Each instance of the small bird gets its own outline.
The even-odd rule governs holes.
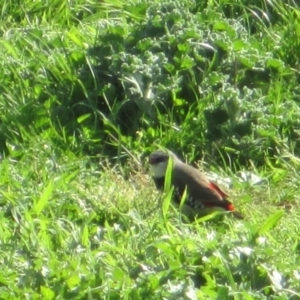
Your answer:
[[[181,198],[186,188],[187,190],[187,196],[184,209],[186,213],[201,214],[205,214],[208,210],[215,209],[220,209],[231,212],[236,217],[243,220],[243,216],[235,210],[234,206],[231,202],[227,200],[228,195],[219,188],[216,184],[211,181],[201,172],[197,169],[181,161],[175,154],[170,151],[166,152],[161,150],[156,150],[150,154],[149,158],[150,170],[153,179],[157,189],[162,190],[164,189],[165,177],[169,159],[173,159],[173,163],[171,177],[171,183],[174,187],[173,202],[176,204],[180,204]]]

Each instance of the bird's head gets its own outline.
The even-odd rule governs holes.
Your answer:
[[[165,176],[168,164],[169,158],[171,158],[174,160],[178,160],[178,159],[175,154],[169,151],[167,152],[161,150],[157,150],[153,152],[152,152],[149,157],[150,170],[154,178],[161,178]]]

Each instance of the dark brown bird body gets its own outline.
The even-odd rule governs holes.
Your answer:
[[[187,189],[187,196],[185,204],[191,210],[197,213],[205,213],[209,209],[213,209],[217,208],[232,212],[237,218],[242,218],[241,214],[235,211],[233,204],[227,200],[228,195],[224,192],[214,183],[208,180],[208,178],[201,172],[195,168],[189,165],[184,163],[177,158],[176,155],[171,152],[165,152],[158,150],[150,154],[149,161],[152,174],[152,177],[158,190],[163,190],[166,172],[169,158],[173,159],[173,167],[171,177],[171,182],[174,187],[174,192],[173,201],[178,204],[179,204],[185,189]]]

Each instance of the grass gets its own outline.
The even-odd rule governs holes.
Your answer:
[[[125,180],[118,170],[108,168],[103,171],[100,166],[90,162],[88,158],[69,160],[67,156],[51,160],[46,153],[33,157],[30,152],[19,161],[5,158],[1,165],[1,196],[2,200],[1,221],[1,298],[6,299],[36,299],[176,299],[298,299],[299,281],[298,257],[299,253],[299,208],[297,202],[297,183],[300,176],[290,175],[294,170],[287,169],[279,184],[272,178],[262,186],[250,186],[246,183],[240,183],[236,177],[231,175],[233,182],[232,199],[247,217],[242,222],[226,216],[222,219],[186,223],[171,206],[164,214],[153,184],[148,175],[140,171],[130,176],[130,180]],[[292,208],[277,206],[285,201],[290,201]]]
[[[139,1],[58,1],[51,3],[24,0],[19,6],[8,0],[0,0],[1,7],[0,118],[0,202],[1,206],[0,241],[0,299],[296,299],[300,299],[299,234],[299,204],[298,187],[300,178],[299,139],[299,9],[293,1],[211,1],[200,3],[190,0],[157,2]],[[243,222],[225,215],[188,222],[170,204],[170,195],[159,196],[148,174],[145,157],[157,144],[162,144],[191,161],[201,162],[201,168],[230,180],[231,184],[227,189],[235,206],[246,216]],[[241,179],[239,173],[246,171],[265,179],[259,186]]]

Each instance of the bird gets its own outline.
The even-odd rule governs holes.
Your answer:
[[[186,188],[187,195],[184,205],[184,213],[189,214],[196,214],[201,215],[213,210],[217,209],[230,212],[234,216],[239,219],[243,219],[242,214],[235,210],[233,203],[228,200],[228,195],[216,184],[208,179],[204,173],[190,165],[183,162],[172,152],[168,150],[166,151],[158,149],[152,152],[149,156],[150,173],[157,189],[161,191],[164,190],[165,180],[169,159],[172,159],[171,184],[174,188],[173,199],[173,203],[179,205],[183,194]]]

